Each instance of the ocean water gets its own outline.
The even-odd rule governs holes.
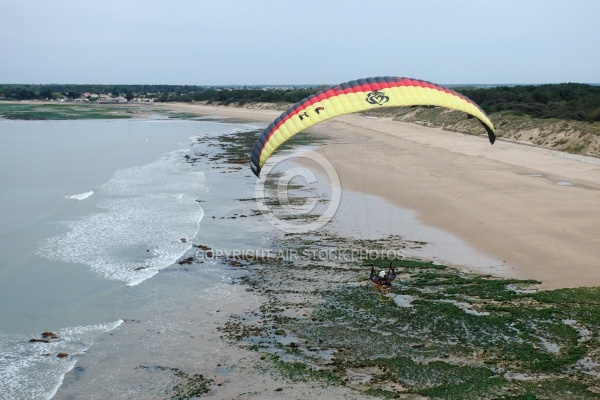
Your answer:
[[[173,325],[186,315],[174,312],[172,304],[211,304],[216,293],[227,298],[234,289],[230,284],[237,274],[213,262],[191,271],[182,269],[176,262],[200,240],[223,246],[234,246],[236,235],[220,235],[219,230],[227,231],[227,224],[211,228],[205,219],[207,210],[212,216],[231,213],[242,204],[235,198],[254,189],[239,173],[237,186],[224,185],[217,170],[208,184],[202,161],[191,165],[184,157],[195,148],[204,145],[203,154],[210,154],[216,136],[224,133],[256,129],[252,126],[211,121],[154,119],[134,120],[20,121],[0,120],[0,319],[0,399],[44,399],[64,396],[59,390],[67,372],[69,396],[82,399],[81,391],[101,393],[102,383],[72,385],[74,379],[89,376],[102,365],[92,354],[102,354],[101,342],[109,335],[122,335],[121,344],[139,335],[130,321],[150,321],[160,312],[174,315]],[[30,343],[29,338],[39,338],[44,331],[55,332],[61,338],[50,343]],[[55,357],[62,352],[70,354],[65,358]],[[248,229],[258,229],[248,223]]]
[[[176,371],[203,372],[203,365],[222,380],[233,374],[227,366],[235,357],[219,338],[218,329],[229,316],[260,307],[260,299],[237,282],[247,273],[221,259],[207,258],[181,265],[176,261],[200,253],[192,244],[208,246],[215,251],[274,250],[273,238],[283,234],[256,212],[256,179],[247,165],[230,164],[220,157],[221,135],[255,131],[258,126],[214,121],[172,120],[156,118],[134,120],[90,121],[0,121],[0,325],[0,399],[163,399]],[[373,196],[345,191],[328,229],[362,237],[401,234],[411,240],[430,240],[442,243],[441,255],[456,247],[456,241],[433,230],[424,230],[414,215]],[[55,332],[60,338],[49,343],[29,343],[46,331]],[[55,356],[62,352],[70,354],[64,359]]]

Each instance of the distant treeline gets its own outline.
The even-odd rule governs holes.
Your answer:
[[[600,86],[574,83],[555,84],[514,86],[509,87],[505,86],[490,87],[483,89],[463,87],[457,87],[456,90],[470,98],[478,104],[488,113],[507,111],[539,118],[551,118],[568,119],[591,122],[600,120]]]
[[[83,85],[71,84],[48,84],[44,85],[24,84],[0,84],[0,96],[7,100],[51,100],[67,98],[72,100],[77,98],[81,98],[84,93],[98,94],[106,94],[110,93],[116,96],[120,95],[133,98],[137,96],[156,98],[164,94],[164,95],[187,93],[202,90],[206,90],[207,87],[183,85],[109,85],[87,84]]]
[[[275,102],[294,103],[324,87],[281,87],[247,86],[214,87],[183,85],[54,85],[30,85],[0,84],[0,99],[11,100],[19,100],[72,99],[81,98],[84,93],[121,95],[130,100],[136,98],[150,98],[160,102],[182,102],[203,101],[220,104],[260,102]],[[475,101],[488,113],[507,112],[539,118],[558,118],[592,122],[600,120],[600,86],[574,83],[557,84],[504,86],[480,88],[462,86],[453,88]],[[88,97],[92,102],[95,97]]]

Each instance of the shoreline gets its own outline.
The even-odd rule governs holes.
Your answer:
[[[348,238],[349,230],[329,232],[331,226],[308,235],[282,235],[270,228],[265,238],[246,239],[265,219],[255,211],[251,195],[254,179],[243,157],[250,136],[237,133],[212,138],[189,153],[184,162],[209,166],[204,172],[209,186],[226,178],[229,188],[243,188],[228,198],[230,202],[224,209],[217,185],[208,193],[204,210],[207,229],[194,238],[194,253],[131,292],[142,291],[146,295],[174,290],[179,294],[163,305],[157,296],[141,309],[132,309],[122,315],[124,323],[116,332],[100,336],[89,354],[82,355],[75,368],[67,374],[55,398],[71,398],[74,393],[96,393],[85,388],[104,388],[96,395],[119,398],[136,393],[167,393],[223,398],[267,398],[282,394],[291,398],[366,398],[430,396],[468,398],[464,389],[504,395],[513,391],[556,392],[555,384],[565,385],[563,390],[583,390],[574,379],[582,379],[596,391],[597,383],[586,375],[597,373],[594,365],[576,364],[586,356],[596,361],[596,346],[590,341],[588,353],[579,343],[597,329],[588,314],[574,314],[572,304],[552,317],[551,330],[537,325],[552,302],[560,300],[562,293],[547,292],[549,299],[537,296],[536,283],[466,273],[461,269],[435,263],[404,260],[398,268],[401,294],[388,306],[363,290],[369,265],[352,261],[330,262],[314,256],[292,260],[255,257],[220,257],[207,262],[202,254],[241,244],[278,249],[314,250],[314,254],[331,248],[398,249],[408,244],[401,236],[368,240]],[[356,145],[345,136],[329,138],[320,150],[347,152],[345,146]],[[199,283],[218,279],[204,289],[212,302],[198,303]],[[365,182],[339,171],[344,189]],[[585,307],[589,292],[582,290],[568,299]],[[251,120],[251,112],[241,113],[231,109],[226,118]],[[386,201],[394,208],[389,191],[382,196],[374,193],[375,207]],[[381,354],[373,343],[387,342],[392,352]],[[560,384],[569,367],[578,372],[575,378]],[[526,375],[525,383],[512,379],[512,373]],[[514,317],[518,315],[522,331],[513,329]],[[440,378],[433,382],[415,377],[427,377],[431,373]],[[377,268],[386,268],[389,260],[378,260]],[[577,329],[561,329],[568,319]],[[263,112],[259,117],[271,121],[270,112]],[[206,115],[219,115],[217,111],[204,109]],[[561,376],[551,372],[558,364]],[[510,343],[507,349],[497,343]],[[205,151],[216,146],[220,151]],[[355,140],[362,140],[361,130]]]
[[[317,125],[310,130],[325,136],[326,142],[317,150],[333,164],[342,181],[342,188],[382,197],[401,208],[415,210],[421,222],[457,236],[479,251],[513,265],[515,270],[505,277],[540,280],[542,289],[592,286],[600,286],[600,269],[596,261],[600,258],[600,239],[596,234],[600,221],[600,213],[595,212],[600,184],[600,160],[500,140],[493,147],[483,138],[414,124],[357,115],[346,115]],[[282,112],[274,110],[191,104],[169,104],[164,108],[197,112],[203,114],[268,123]]]

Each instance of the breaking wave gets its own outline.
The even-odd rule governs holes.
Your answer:
[[[38,251],[40,256],[59,261],[85,264],[104,278],[122,281],[131,287],[153,276],[161,270],[177,261],[190,247],[188,240],[195,236],[204,213],[196,199],[199,193],[206,190],[203,173],[190,171],[189,166],[181,162],[184,151],[177,151],[167,154],[157,161],[147,165],[120,170],[115,173],[111,180],[102,186],[98,192],[98,212],[75,220],[62,222],[66,228],[64,233],[46,240]]]
[[[66,328],[56,332],[59,338],[46,343],[41,342],[33,343],[29,342],[30,337],[22,334],[8,334],[0,332],[0,367],[1,397],[8,399],[49,399],[53,397],[64,379],[64,375],[73,368],[78,359],[78,356],[91,347],[96,336],[117,328],[123,321],[119,320],[112,323]],[[67,353],[68,357],[60,358],[56,356],[60,353]]]

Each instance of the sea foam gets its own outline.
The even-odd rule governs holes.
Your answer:
[[[79,200],[83,200],[93,195],[94,193],[93,191],[89,191],[84,193],[67,196],[65,196],[65,198],[70,199]]]
[[[83,353],[93,345],[94,338],[98,335],[112,330],[118,327],[123,321],[119,320],[112,323],[66,328],[56,332],[59,338],[47,343],[39,342],[30,344],[29,339],[34,335],[28,336],[21,334],[8,334],[0,332],[0,386],[2,398],[11,399],[51,399],[56,393],[64,378],[64,375],[74,367],[79,355]],[[59,353],[68,353],[67,357],[63,358],[55,357]]]
[[[58,261],[87,264],[93,271],[108,279],[121,280],[132,287],[153,276],[161,270],[177,261],[190,247],[189,241],[180,240],[193,238],[198,230],[203,211],[196,199],[200,192],[206,191],[203,173],[191,171],[189,165],[182,163],[184,151],[176,151],[165,155],[154,163],[117,171],[112,178],[98,190],[98,206],[101,211],[76,220],[64,221],[65,232],[44,242],[38,252],[41,256]]]

